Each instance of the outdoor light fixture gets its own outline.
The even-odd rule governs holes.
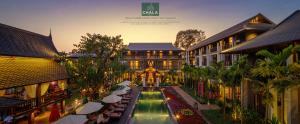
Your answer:
[[[176,119],[180,119],[180,115],[178,114],[175,115]]]
[[[166,99],[167,101],[171,99],[169,98],[168,96]]]

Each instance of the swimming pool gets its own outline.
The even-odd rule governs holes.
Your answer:
[[[137,102],[138,102],[135,107],[135,109],[133,113],[132,118],[131,124],[173,124],[173,122],[170,117],[168,109],[165,103],[164,104],[164,99],[161,92],[159,91],[142,91]]]

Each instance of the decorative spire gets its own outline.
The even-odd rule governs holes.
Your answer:
[[[51,27],[50,30],[49,37],[52,39]]]

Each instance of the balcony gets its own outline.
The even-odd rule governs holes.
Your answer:
[[[55,92],[44,95],[40,97],[40,105],[47,105],[52,103],[56,101],[59,101],[66,98],[67,96],[66,92],[65,92],[62,90]]]
[[[129,60],[132,59],[181,59],[181,57],[177,56],[126,56],[123,58]]]
[[[232,62],[227,60],[228,61],[224,61],[224,66],[231,66],[232,64]]]
[[[206,50],[204,49],[202,50],[201,51],[202,55],[206,54]]]
[[[21,115],[29,111],[31,111],[37,108],[48,105],[50,104],[64,99],[68,97],[67,96],[66,92],[61,90],[62,91],[59,91],[47,94],[38,98],[33,98],[25,100],[23,99],[18,98],[0,97],[0,101],[1,105],[0,107],[0,111],[5,111],[14,116],[16,116]]]
[[[210,47],[210,52],[216,52],[217,51],[217,47],[212,47],[211,49]]]
[[[222,50],[228,49],[232,47],[234,45],[230,44],[225,44],[222,46]]]

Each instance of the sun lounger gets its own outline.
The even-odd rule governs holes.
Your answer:
[[[111,104],[115,107],[124,108],[128,106],[125,104],[117,103],[113,103],[115,104]]]
[[[108,123],[109,119],[110,119],[107,115],[103,114],[99,114],[97,121],[97,124],[101,124]]]
[[[121,103],[124,104],[128,104],[129,102],[129,100],[122,100]]]
[[[125,110],[125,108],[123,107],[116,107],[112,105],[111,106],[110,104],[109,109],[111,109],[115,112],[124,112]]]
[[[115,113],[110,113],[108,116],[112,118],[120,118],[122,114],[121,113],[117,113],[113,112]]]

